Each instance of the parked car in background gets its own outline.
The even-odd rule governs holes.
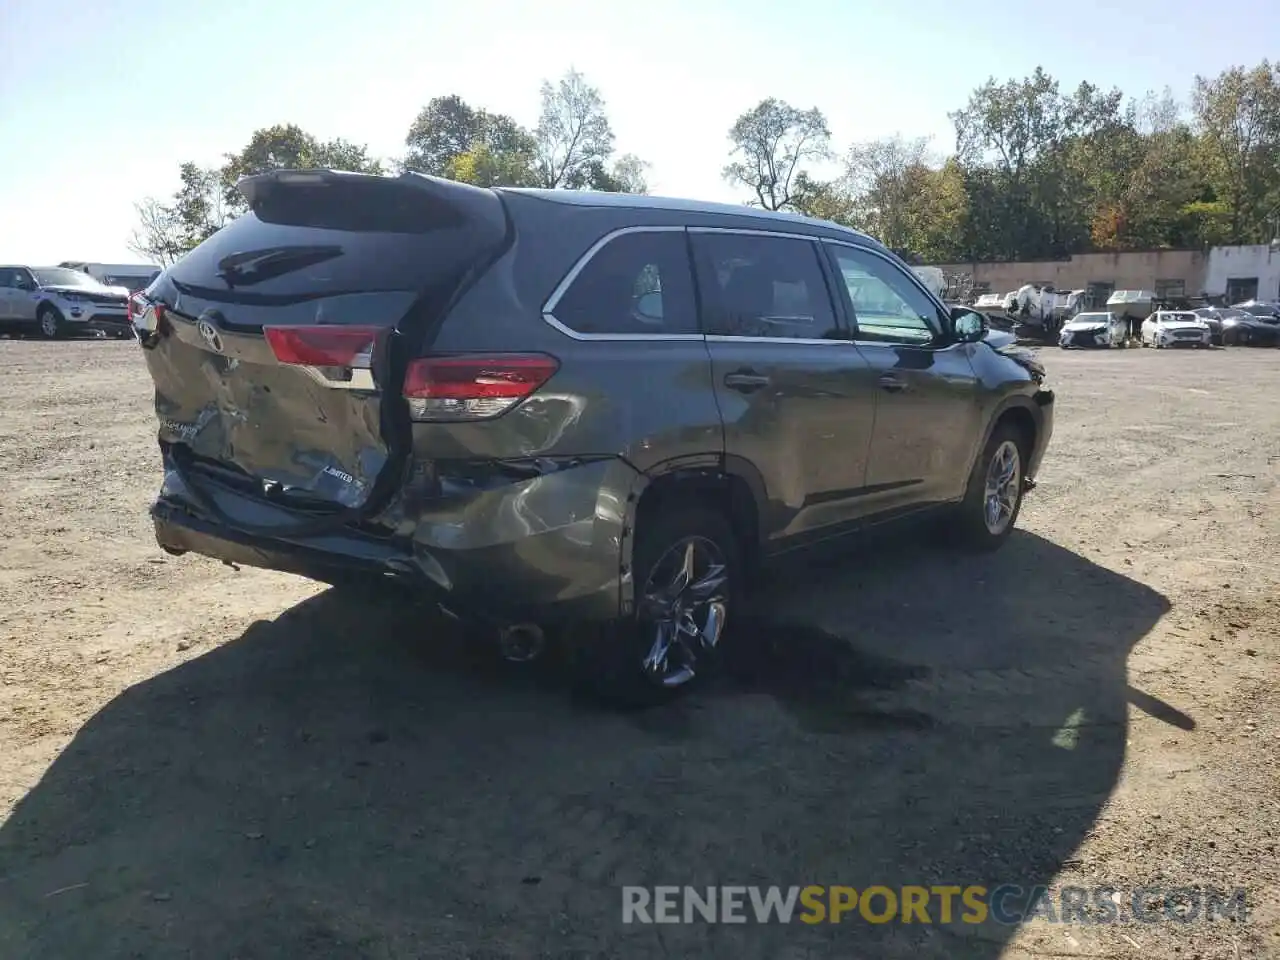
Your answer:
[[[1252,300],[1233,305],[1234,309],[1241,310],[1255,316],[1274,319],[1280,319],[1280,304],[1266,301]]]
[[[1129,324],[1128,320],[1122,316],[1105,311],[1078,313],[1065,324],[1060,332],[1059,346],[1064,349],[1075,347],[1123,347],[1127,345]]]
[[[94,331],[126,338],[131,332],[127,311],[128,290],[104,285],[85,273],[65,267],[33,267],[10,265],[0,267],[0,326],[13,331],[36,333],[50,339],[83,332]]]
[[[1272,347],[1280,346],[1280,319],[1268,312],[1255,313],[1239,307],[1219,308],[1223,330],[1223,342],[1228,345],[1239,346]]]
[[[967,308],[948,309],[900,259],[864,234],[812,219],[733,206],[620,194],[481,188],[414,174],[386,177],[316,171],[283,171],[246,178],[238,186],[250,210],[198,246],[134,299],[135,328],[154,386],[164,478],[151,514],[163,549],[300,573],[332,582],[362,573],[399,580],[465,619],[489,625],[509,659],[530,659],[556,634],[590,675],[614,691],[676,691],[711,664],[754,570],[767,560],[895,518],[939,516],[970,546],[993,550],[1009,537],[1053,430],[1054,396],[1037,361]]]
[[[162,267],[146,264],[113,264],[65,261],[58,266],[81,271],[88,274],[104,285],[124,287],[131,293],[144,289],[159,275]]]
[[[1211,330],[1202,318],[1192,311],[1157,311],[1149,316],[1142,324],[1140,333],[1142,345],[1146,347],[1162,348],[1178,346],[1186,346],[1206,348],[1211,346]]]
[[[1209,307],[1200,307],[1192,311],[1204,321],[1209,328],[1211,344],[1217,346],[1225,345],[1223,321],[1232,314],[1231,308]]]

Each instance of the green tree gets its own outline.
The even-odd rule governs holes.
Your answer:
[[[939,169],[922,163],[910,168],[907,177],[909,187],[913,192],[914,200],[907,208],[905,247],[913,251],[926,263],[952,262],[960,258],[963,226],[968,213],[969,201],[962,170],[954,158],[949,158]]]
[[[1257,242],[1268,239],[1268,224],[1280,195],[1280,94],[1280,67],[1265,60],[1251,70],[1235,67],[1212,79],[1196,76],[1193,97],[1193,109],[1202,144],[1209,182],[1229,211],[1232,235],[1237,242]]]
[[[179,170],[180,186],[167,204],[148,197],[136,205],[139,220],[129,243],[132,249],[168,264],[198,245],[247,207],[235,187],[242,177],[275,169],[302,168],[325,168],[377,174],[384,172],[380,161],[369,157],[365,147],[340,138],[321,142],[295,125],[279,125],[255,131],[246,145],[238,153],[226,154],[222,167],[206,168],[192,162],[183,163]]]
[[[404,169],[490,186],[536,186],[536,177],[533,172],[537,146],[532,135],[508,116],[472,107],[455,94],[431,99],[411,124],[405,143],[409,150],[401,163]]]
[[[793,188],[791,208],[804,215],[858,229],[866,228],[859,214],[857,203],[846,183],[841,180],[823,181],[810,176],[806,171],[796,175]]]
[[[650,164],[634,154],[627,153],[621,156],[614,161],[610,177],[616,192],[643,195],[649,192],[647,174]]]
[[[802,174],[806,163],[822,161],[829,156],[830,132],[826,117],[816,108],[801,110],[775,98],[767,98],[740,116],[730,129],[731,155],[737,158],[723,169],[723,177],[730,182],[745,186],[756,195],[751,202],[769,210],[778,210],[795,206],[797,177]]]
[[[1032,76],[999,84],[992,77],[972,92],[966,105],[950,115],[956,131],[958,157],[965,166],[990,170],[989,190],[972,190],[973,204],[992,203],[992,209],[980,211],[980,218],[999,232],[1003,258],[1036,257],[1049,253],[1050,237],[1035,208],[1036,193],[1047,192],[1036,180],[1046,172],[1045,158],[1055,150],[1064,135],[1065,105],[1057,82],[1038,66]]]
[[[897,136],[855,144],[846,155],[846,181],[857,206],[859,219],[865,229],[893,250],[909,248],[909,232],[921,177],[917,169],[925,166],[928,154],[928,138],[907,139]]]
[[[450,179],[485,187],[505,186],[526,187],[538,185],[538,178],[534,163],[534,156],[532,150],[500,151],[482,142],[478,142],[469,149],[450,158],[446,165],[442,175]]]
[[[130,250],[152,262],[165,266],[172,264],[185,250],[182,244],[180,227],[172,206],[163,203],[152,197],[148,197],[134,205],[138,221],[128,242]]]
[[[243,199],[236,190],[236,184],[243,177],[279,169],[326,168],[373,174],[384,173],[381,161],[369,157],[366,148],[342,139],[321,141],[294,124],[257,129],[248,142],[238,153],[225,154],[225,162],[219,172],[223,190],[223,202],[232,213],[240,213],[246,208]]]
[[[615,137],[599,90],[589,84],[581,73],[571,69],[555,84],[545,80],[541,88],[541,107],[538,125],[534,132],[537,154],[536,164],[541,186],[548,189],[565,188],[573,189],[606,188],[605,172],[614,148]]]

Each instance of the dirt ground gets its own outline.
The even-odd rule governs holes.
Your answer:
[[[1044,353],[1059,397],[1056,438],[1016,535],[998,555],[974,559],[920,543],[872,545],[773,583],[715,685],[663,712],[609,713],[579,701],[548,671],[504,669],[426,612],[377,596],[345,598],[300,579],[160,553],[145,513],[158,482],[148,377],[133,343],[0,343],[0,957],[400,958],[405,957],[1091,957],[1230,958],[1280,955],[1280,484],[1280,351]],[[1157,887],[1248,887],[1248,921],[1164,916],[1154,923],[870,924],[623,925],[622,884],[937,885],[1073,886]]]

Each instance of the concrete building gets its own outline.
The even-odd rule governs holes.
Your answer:
[[[1050,284],[1057,290],[1088,290],[1088,307],[1102,306],[1113,291],[1120,289],[1150,289],[1159,296],[1196,296],[1205,291],[1210,256],[1205,250],[1157,250],[1116,253],[1095,253],[1079,254],[1063,260],[1046,261],[938,264],[948,277],[971,275],[975,292],[1008,293],[1026,284]]]
[[[1210,249],[1204,289],[1209,296],[1223,296],[1228,304],[1255,298],[1266,300],[1280,300],[1280,250],[1264,244],[1243,246],[1215,247]]]

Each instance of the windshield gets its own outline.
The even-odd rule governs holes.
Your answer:
[[[1109,322],[1111,314],[1103,312],[1093,312],[1091,313],[1081,313],[1072,318],[1071,322],[1076,323],[1080,323],[1103,324]]]
[[[1199,323],[1202,319],[1194,313],[1173,313],[1160,315],[1159,321],[1165,323]]]
[[[1276,308],[1266,304],[1257,304],[1240,305],[1235,308],[1255,316],[1268,317],[1273,316],[1276,312]]]
[[[88,275],[70,268],[37,268],[32,270],[41,286],[57,285],[68,286],[95,287],[99,286],[98,282]]]

